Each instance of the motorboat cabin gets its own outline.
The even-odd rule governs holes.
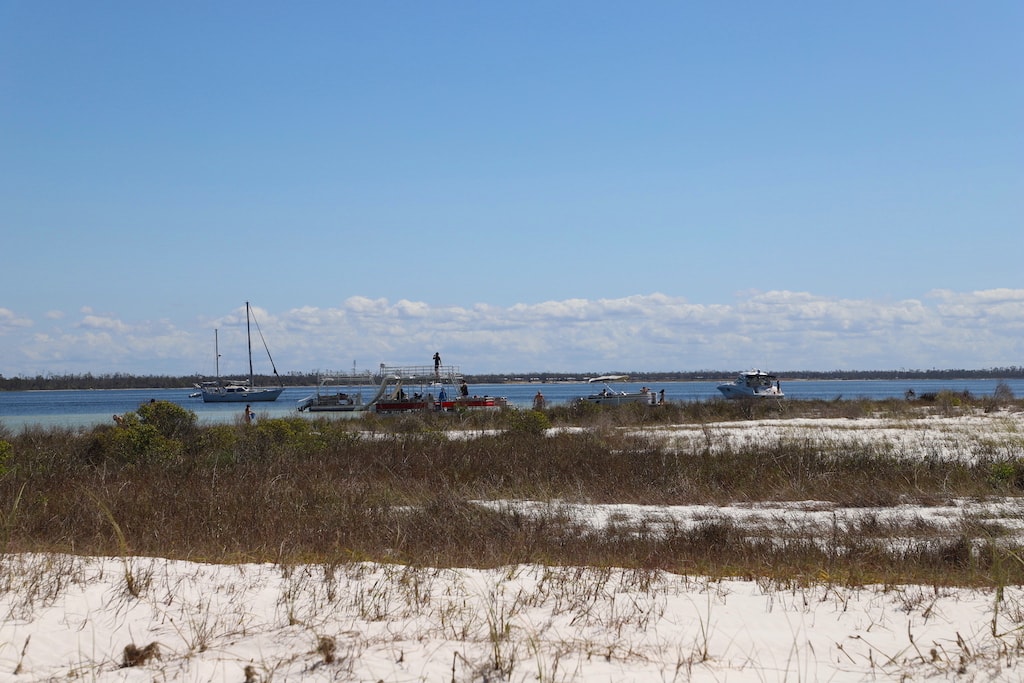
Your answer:
[[[733,399],[756,397],[765,397],[780,398],[784,396],[778,379],[775,375],[755,369],[739,373],[736,380],[721,384],[717,388],[726,398]]]

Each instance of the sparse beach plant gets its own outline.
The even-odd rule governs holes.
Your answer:
[[[0,556],[0,594],[12,596],[6,606],[6,612],[0,615],[0,620],[30,620],[36,609],[52,605],[64,596],[69,586],[81,583],[83,579],[83,559],[65,554],[31,554],[11,553]]]
[[[512,621],[518,612],[518,597],[510,602],[505,597],[499,586],[492,589],[488,595],[486,603],[486,610],[488,630],[488,640],[491,655],[490,670],[499,673],[505,681],[510,679],[516,663],[517,653],[517,642],[512,634],[513,628]]]
[[[11,466],[10,464],[13,454],[13,445],[8,441],[4,439],[0,439],[0,477],[6,476],[10,471]]]
[[[10,544],[11,535],[17,518],[18,510],[27,482],[24,482],[13,497],[8,504],[10,509],[4,510],[0,509],[0,530],[2,530],[2,536],[0,536],[0,556],[8,551]]]
[[[337,641],[333,636],[325,635],[318,636],[316,651],[320,656],[324,664],[332,664],[336,661],[337,653]]]

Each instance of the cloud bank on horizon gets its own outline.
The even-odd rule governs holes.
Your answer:
[[[448,362],[469,373],[732,370],[758,366],[777,370],[890,369],[978,369],[1019,366],[1024,353],[1024,289],[997,289],[972,292],[933,290],[923,298],[894,301],[831,298],[793,291],[745,292],[729,303],[698,303],[658,293],[607,299],[571,299],[502,307],[481,303],[471,306],[433,306],[424,302],[352,296],[335,307],[300,307],[271,311],[253,304],[254,363],[258,372],[270,372],[259,336],[265,338],[279,373],[376,368],[380,364],[428,364],[435,350]],[[185,327],[168,319],[124,320],[115,313],[86,309],[33,319],[16,311],[0,307],[0,375],[9,377],[54,374],[214,375],[214,329],[224,375],[247,372],[245,305],[218,317],[197,319]]]

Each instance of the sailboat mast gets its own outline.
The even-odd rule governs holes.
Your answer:
[[[219,360],[220,356],[219,352],[218,335],[218,331],[215,327],[215,369],[216,377],[219,386]]]
[[[251,345],[250,311],[249,302],[246,302],[247,324],[248,355],[249,361],[249,388],[251,391],[254,387],[254,381],[252,360]]]

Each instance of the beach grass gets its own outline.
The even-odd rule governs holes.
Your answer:
[[[121,422],[87,429],[27,428],[17,432],[0,427],[0,538],[6,552],[53,552],[83,555],[148,556],[216,562],[339,563],[368,560],[424,567],[494,567],[517,564],[630,568],[719,577],[762,578],[774,581],[991,586],[1024,583],[1017,512],[1004,512],[1005,520],[976,519],[965,513],[943,525],[912,515],[888,518],[877,511],[905,507],[924,510],[956,500],[1013,502],[1024,497],[1024,433],[1015,433],[1022,404],[1012,397],[978,399],[957,394],[912,401],[712,401],[612,408],[569,406],[543,411],[469,412],[457,415],[420,414],[345,420],[294,418],[262,419],[253,424],[199,426],[189,411],[169,403],[148,404]],[[744,524],[726,514],[709,514],[697,524],[653,524],[646,518],[613,518],[600,525],[567,511],[566,505],[707,506],[711,509],[771,503],[864,509],[866,513],[826,529]],[[858,435],[857,424],[881,421],[888,427],[884,437]],[[957,419],[971,423],[946,435]],[[518,501],[539,502],[527,513]]]

